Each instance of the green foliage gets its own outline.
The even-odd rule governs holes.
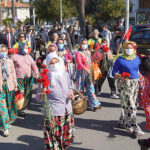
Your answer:
[[[17,20],[16,26],[17,24],[18,28],[22,23],[22,21],[21,20]]]
[[[118,18],[123,16],[124,14],[123,10],[125,7],[125,1],[123,0],[104,0],[98,5],[99,15],[98,13],[98,18],[104,20],[102,21],[107,22],[109,20],[111,21],[115,19],[119,19]]]
[[[23,22],[24,26],[25,25],[30,23],[30,18],[26,18]]]
[[[13,19],[11,18],[7,18],[2,20],[2,24],[5,26],[7,25],[11,26],[12,22],[13,24]]]
[[[35,0],[34,2],[34,6],[36,9],[36,13],[39,19],[43,19],[47,21],[59,21],[60,15],[60,0]],[[71,0],[62,0],[62,4],[63,18],[64,19],[71,18],[69,17],[75,16],[77,15],[77,11],[75,6]]]

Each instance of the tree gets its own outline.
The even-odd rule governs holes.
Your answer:
[[[81,33],[83,34],[84,33],[85,19],[85,0],[79,0],[79,22],[81,29]]]
[[[124,11],[125,5],[125,1],[123,0],[103,0],[103,2],[102,0],[98,6],[98,9],[99,11],[97,15],[98,19],[100,19],[104,21],[105,22],[110,21],[108,20],[112,21],[119,18],[120,16],[121,18],[124,14],[123,9]]]
[[[36,0],[34,1],[35,13],[36,13],[38,18],[41,19],[43,19],[47,21],[55,21],[53,22],[59,21],[60,17],[60,5],[59,0]],[[77,16],[77,11],[75,6],[71,0],[63,0],[62,6],[63,14],[63,19],[71,18],[73,16]]]

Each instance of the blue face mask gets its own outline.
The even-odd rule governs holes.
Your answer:
[[[7,52],[1,52],[0,54],[0,58],[6,58],[7,56]]]
[[[58,44],[58,47],[60,50],[64,48],[64,44]]]

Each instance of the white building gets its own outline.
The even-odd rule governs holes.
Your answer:
[[[29,14],[30,10],[30,5],[25,3],[15,2],[15,15],[17,19],[23,21],[27,18],[30,18],[30,12]],[[2,19],[8,18],[12,18],[12,2],[8,0],[9,1],[3,1],[1,2],[2,12]]]

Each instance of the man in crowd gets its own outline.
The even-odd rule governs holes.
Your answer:
[[[11,33],[11,30],[9,26],[7,26],[6,29],[5,33],[2,35],[2,44],[6,45],[8,48],[9,49],[13,47],[13,46],[16,42],[15,36]]]
[[[36,44],[35,39],[32,35],[31,33],[31,29],[27,29],[26,40],[26,41],[30,42],[32,50],[31,52],[31,56],[35,59],[36,55]]]

